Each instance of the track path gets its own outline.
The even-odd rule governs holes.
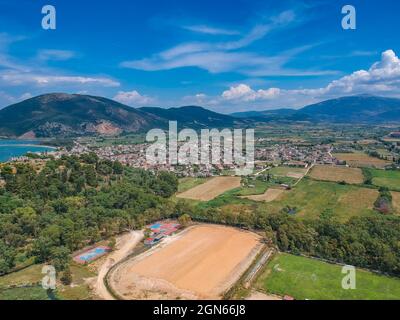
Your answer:
[[[109,292],[106,287],[104,283],[104,279],[110,269],[116,264],[129,255],[139,242],[143,239],[144,235],[142,231],[130,231],[129,233],[122,236],[117,239],[116,249],[108,256],[106,260],[103,264],[99,269],[97,279],[96,278],[95,290],[99,298],[106,300],[115,300],[113,296]]]

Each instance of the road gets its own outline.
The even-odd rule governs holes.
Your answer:
[[[108,256],[106,260],[103,264],[99,269],[97,278],[95,286],[95,290],[99,298],[106,300],[115,300],[113,296],[109,292],[106,287],[104,283],[104,278],[112,267],[123,259],[128,256],[138,243],[143,239],[144,235],[142,231],[130,231],[130,232],[122,236],[117,239],[116,249]]]

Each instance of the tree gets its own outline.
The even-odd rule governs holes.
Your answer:
[[[179,223],[184,227],[188,226],[191,222],[191,218],[190,215],[186,214],[181,215],[178,219]]]
[[[112,249],[110,250],[114,250],[116,245],[116,239],[117,238],[114,237],[110,238],[110,239],[108,243],[108,246]]]
[[[51,262],[54,266],[57,271],[61,271],[65,270],[69,267],[70,259],[70,252],[67,247],[61,246],[59,247],[55,247],[50,250],[50,256]]]
[[[149,228],[145,228],[144,233],[144,238],[146,239],[150,237],[152,233],[151,229]]]
[[[73,279],[72,278],[72,274],[70,268],[68,268],[70,267],[66,268],[62,274],[61,279],[60,277],[61,282],[65,285],[69,285],[71,284]]]

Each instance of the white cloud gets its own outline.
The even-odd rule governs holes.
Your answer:
[[[141,95],[138,91],[135,90],[127,92],[125,91],[119,91],[116,96],[115,95],[113,99],[121,103],[131,106],[135,107],[139,107],[148,105],[152,103],[154,103],[154,99],[145,95]]]
[[[271,18],[269,23],[259,24],[255,26],[246,34],[233,41],[223,42],[188,42],[179,44],[169,49],[139,60],[127,61],[120,63],[123,67],[147,71],[156,71],[173,69],[187,67],[196,67],[207,71],[211,73],[234,72],[254,77],[259,76],[310,76],[328,74],[332,74],[332,71],[305,70],[295,70],[284,67],[295,55],[311,48],[311,46],[305,46],[297,48],[281,53],[277,56],[267,56],[252,52],[246,52],[242,50],[258,40],[262,39],[268,34],[274,30],[282,28],[288,25],[294,21],[296,17],[294,11],[285,11],[279,15]]]
[[[116,87],[120,85],[119,82],[109,78],[99,77],[73,76],[43,74],[10,72],[5,73],[0,73],[0,80],[9,85],[28,85],[26,84],[36,85],[41,87],[46,86],[53,86],[62,84],[67,85],[98,85],[106,87]]]
[[[68,50],[63,50],[47,49],[43,49],[45,50],[40,50],[38,53],[38,59],[46,61],[49,60],[63,61],[68,60],[75,57],[76,56],[75,52]]]
[[[7,86],[25,86],[52,87],[60,85],[79,86],[89,86],[116,87],[120,85],[119,81],[103,76],[75,75],[68,75],[61,71],[49,67],[44,63],[50,60],[66,60],[75,56],[74,51],[64,50],[55,50],[49,49],[39,50],[37,55],[31,59],[24,60],[16,59],[8,53],[8,48],[11,43],[24,40],[26,38],[15,36],[11,36],[4,33],[0,33],[0,85],[4,87]]]
[[[2,91],[0,91],[0,110],[1,108],[1,107],[16,103],[27,99],[32,98],[32,94],[27,92],[28,93],[24,93],[19,96],[13,96],[6,93]]]
[[[220,28],[210,27],[212,26],[200,25],[194,25],[190,26],[184,26],[183,28],[190,31],[200,33],[214,35],[237,35],[241,33],[236,30],[232,30]]]
[[[222,98],[226,100],[236,100],[248,102],[248,101],[263,100],[272,99],[277,98],[280,94],[281,89],[275,88],[270,88],[266,90],[261,89],[257,91],[254,90],[249,86],[245,84],[240,84],[237,86],[233,86],[228,90],[224,91],[222,94]]]
[[[400,96],[400,60],[393,50],[388,50],[382,53],[381,60],[375,63],[367,70],[359,70],[341,78],[333,81],[324,87],[303,89],[292,89],[272,88],[255,90],[246,84],[240,84],[232,87],[221,94],[219,104],[223,105],[225,101],[238,105],[244,102],[253,102],[253,106],[272,107],[300,107],[306,104],[313,103],[332,98],[366,93],[370,94],[388,96]]]

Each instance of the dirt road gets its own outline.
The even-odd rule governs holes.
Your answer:
[[[108,256],[106,260],[103,264],[99,269],[97,278],[95,286],[95,290],[98,297],[105,300],[114,300],[114,298],[108,291],[104,283],[104,278],[107,274],[111,267],[123,259],[128,256],[135,246],[142,240],[144,236],[142,231],[132,231],[122,236],[117,239],[116,249]]]

